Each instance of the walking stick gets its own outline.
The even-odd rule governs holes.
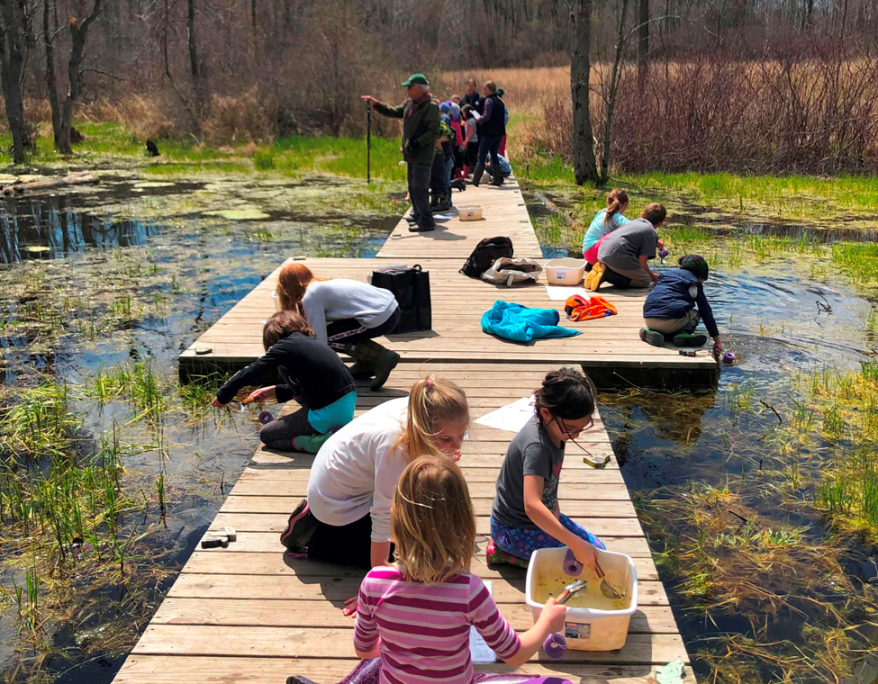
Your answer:
[[[372,109],[371,102],[367,102],[367,184],[371,184],[371,117]]]

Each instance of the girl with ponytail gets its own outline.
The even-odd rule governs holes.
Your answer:
[[[607,206],[596,214],[584,236],[583,243],[583,255],[589,265],[597,264],[597,244],[606,234],[630,222],[623,214],[628,209],[629,199],[628,194],[624,189],[616,188],[608,194],[606,200]],[[594,252],[593,259],[590,252]]]
[[[603,542],[562,513],[558,501],[558,487],[565,454],[565,445],[592,427],[595,402],[591,382],[581,373],[569,367],[548,373],[535,395],[535,415],[510,443],[497,483],[491,518],[491,540],[487,553],[489,562],[503,562],[526,566],[532,552],[540,548],[565,546],[571,549],[579,562],[593,569],[596,556],[595,548],[605,549]]]
[[[456,461],[460,458],[460,449],[469,424],[469,411],[465,393],[454,382],[430,376],[413,384],[408,397],[389,401],[356,418],[329,438],[317,454],[311,469],[307,494],[290,517],[280,540],[294,556],[368,568],[387,564],[391,551],[391,504],[400,476],[410,462],[422,455],[443,456]],[[345,613],[356,611],[356,599],[352,599]]]

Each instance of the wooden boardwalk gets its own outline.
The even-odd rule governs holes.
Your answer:
[[[353,621],[341,614],[342,601],[356,594],[363,571],[314,562],[286,558],[278,538],[290,512],[305,494],[312,456],[283,454],[259,449],[226,500],[210,529],[230,525],[238,531],[238,540],[227,549],[195,551],[115,680],[117,684],[281,684],[294,673],[328,684],[341,680],[357,664],[352,645]],[[567,364],[589,362],[613,368],[638,363],[651,368],[714,370],[702,359],[691,359],[649,347],[635,338],[640,298],[607,291],[620,305],[620,316],[584,324],[589,333],[580,337],[525,346],[505,344],[479,332],[478,317],[497,297],[543,307],[546,303],[543,287],[506,292],[455,273],[483,232],[456,221],[447,230],[465,237],[452,243],[458,253],[436,253],[428,236],[416,236],[422,258],[395,253],[385,260],[416,260],[430,268],[434,315],[434,334],[391,336],[389,342],[404,358],[380,393],[359,387],[358,414],[387,399],[406,395],[411,383],[429,373],[452,379],[466,390],[474,419],[531,393],[548,370]],[[633,556],[640,584],[639,610],[632,619],[626,647],[611,653],[569,651],[562,661],[548,661],[542,652],[520,670],[524,673],[562,676],[581,684],[649,684],[657,666],[688,657],[615,458],[601,471],[586,466],[577,447],[569,445],[559,495],[561,508],[603,539],[609,548]],[[495,483],[511,433],[475,425],[464,445],[461,463],[477,512],[478,549],[473,571],[492,582],[496,601],[517,630],[527,630],[533,622],[524,600],[524,569],[486,566],[484,554]],[[273,309],[270,278],[256,289],[198,341],[211,348],[215,363],[239,364],[262,352],[258,342],[262,322]],[[492,209],[499,202],[513,216],[528,217],[525,209],[517,203],[517,189],[469,188],[467,196]],[[318,273],[362,277],[376,264],[376,260],[308,260]],[[614,454],[598,415],[593,430],[579,440],[593,457]],[[503,672],[509,669],[501,663],[479,670]],[[180,360],[196,361],[192,348]],[[496,226],[489,229],[490,234],[510,234]]]

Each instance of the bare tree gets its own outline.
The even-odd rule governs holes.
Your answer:
[[[606,100],[606,114],[604,122],[603,139],[603,146],[600,163],[600,171],[599,180],[600,184],[606,184],[609,179],[609,162],[612,138],[612,125],[619,83],[620,70],[628,45],[624,30],[628,8],[629,0],[621,0],[621,6],[619,11],[618,26],[615,48],[615,52],[608,94]]]
[[[574,26],[574,43],[571,64],[571,88],[573,107],[573,154],[574,172],[576,183],[582,186],[585,182],[600,183],[595,158],[590,109],[590,79],[591,67],[590,60],[592,0],[575,0],[572,11],[572,19]]]
[[[62,127],[61,122],[61,107],[58,96],[58,90],[55,66],[55,58],[54,41],[56,33],[56,27],[50,18],[51,0],[43,0],[43,37],[45,53],[45,69],[46,81],[51,110],[53,133],[55,146],[59,147],[59,140],[58,135]]]
[[[68,62],[68,73],[69,89],[61,107],[60,129],[54,131],[59,151],[63,154],[72,154],[71,133],[76,102],[82,92],[83,86],[83,72],[81,68],[86,43],[89,30],[102,11],[103,0],[94,0],[91,11],[81,21],[76,17],[71,17],[69,24],[71,43],[71,50]]]
[[[646,74],[647,61],[649,53],[650,21],[650,13],[649,0],[639,0],[637,21],[638,27],[638,78],[642,80]]]
[[[0,35],[2,42],[0,49],[0,73],[7,118],[13,139],[13,159],[16,164],[25,162],[25,150],[30,147],[31,143],[25,120],[23,104],[22,83],[25,68],[28,37],[30,32],[31,10],[26,0],[0,0]]]

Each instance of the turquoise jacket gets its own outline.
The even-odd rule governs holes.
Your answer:
[[[560,316],[559,311],[552,309],[541,309],[529,308],[519,304],[500,301],[496,301],[492,308],[482,316],[481,323],[484,332],[517,342],[530,342],[537,339],[567,337],[581,334],[581,331],[559,326]]]

